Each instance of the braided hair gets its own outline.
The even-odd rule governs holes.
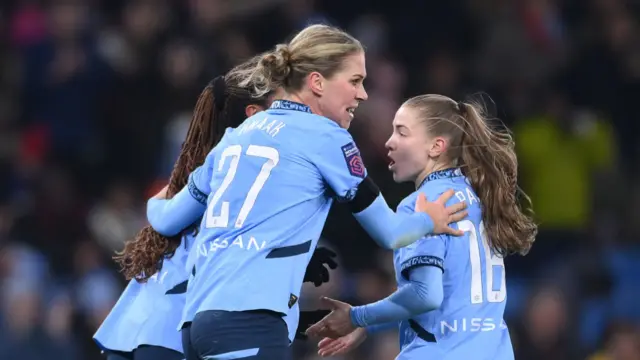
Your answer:
[[[255,97],[251,89],[240,87],[235,76],[226,75],[214,78],[204,89],[198,98],[185,140],[170,177],[167,192],[167,199],[176,195],[187,183],[189,174],[202,164],[210,151],[220,140],[224,134],[226,128],[239,126],[246,117],[245,112],[246,107],[250,105],[257,105],[264,108],[268,107],[268,100],[271,94],[266,94],[260,97]],[[126,242],[123,250],[115,254],[114,259],[119,265],[126,279],[135,279],[140,282],[145,282],[162,268],[163,259],[172,257],[180,243],[182,236],[188,229],[183,230],[181,234],[171,237],[164,236],[155,231],[151,226],[146,226],[139,232],[135,238]],[[237,67],[233,70],[254,66],[258,59],[254,58]]]

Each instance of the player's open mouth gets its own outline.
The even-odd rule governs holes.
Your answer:
[[[348,112],[352,120],[354,117],[354,113],[356,109],[355,107],[349,107],[351,108],[347,108],[347,112]]]
[[[393,169],[391,168],[395,165],[395,161],[390,157],[392,156],[388,155],[389,162],[388,169],[391,170]]]

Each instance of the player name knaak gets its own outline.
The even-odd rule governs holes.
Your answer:
[[[274,138],[285,125],[282,121],[276,120],[271,120],[266,116],[263,118],[259,118],[251,119],[247,121],[240,126],[237,131],[240,136],[244,134],[255,130],[259,130],[263,131]]]

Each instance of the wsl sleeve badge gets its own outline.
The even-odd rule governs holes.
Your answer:
[[[345,159],[350,173],[352,175],[361,178],[365,178],[365,167],[361,156],[359,150],[353,141],[341,147]]]

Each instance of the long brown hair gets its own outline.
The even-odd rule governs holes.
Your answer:
[[[415,109],[427,126],[428,133],[432,136],[442,136],[449,139],[449,147],[443,157],[459,166],[480,199],[484,224],[489,242],[493,251],[503,256],[514,253],[526,254],[534,242],[537,231],[537,226],[534,221],[530,198],[517,185],[517,175],[518,163],[515,151],[515,143],[510,133],[492,127],[485,116],[481,104],[469,102],[457,102],[445,96],[439,95],[421,95],[408,100],[403,105]]]
[[[218,77],[211,81],[204,89],[198,98],[189,128],[179,156],[170,177],[167,192],[167,198],[171,198],[187,184],[189,174],[202,164],[210,150],[219,142],[227,127],[237,127],[245,118],[245,107],[252,104],[266,107],[269,94],[258,97],[250,90],[239,86],[237,77],[227,75]],[[140,282],[144,282],[161,269],[163,260],[172,256],[179,245],[183,234],[172,237],[166,237],[158,233],[150,226],[145,226],[134,239],[126,242],[123,251],[117,253],[114,259],[120,266],[122,272],[127,279],[135,279]],[[254,58],[236,68],[254,67],[258,59]]]

